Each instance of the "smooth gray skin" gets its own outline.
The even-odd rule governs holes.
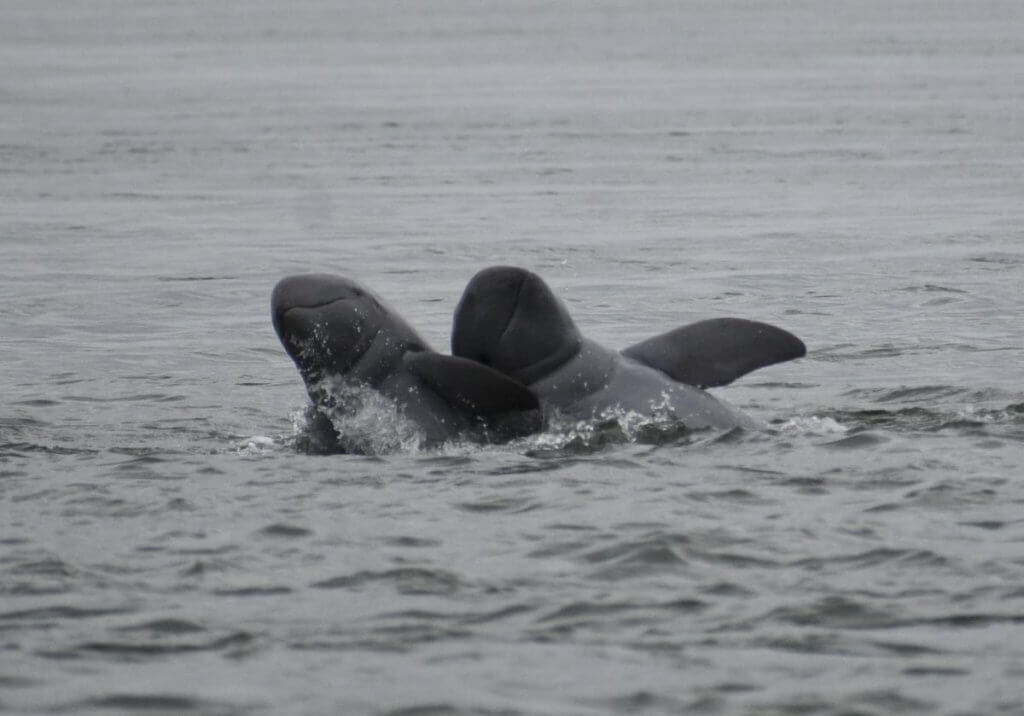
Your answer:
[[[346,409],[325,387],[324,378],[339,378],[349,384],[367,386],[396,401],[405,416],[421,430],[428,445],[435,445],[457,436],[468,436],[484,440],[505,439],[536,431],[540,426],[539,406],[535,397],[524,386],[493,370],[468,360],[438,354],[399,316],[372,293],[351,279],[329,274],[310,274],[285,277],[274,288],[271,300],[273,326],[284,347],[297,366],[315,407],[327,408],[326,412]],[[327,451],[346,449],[324,410],[313,410],[311,428],[315,448]]]
[[[802,356],[807,349],[794,335],[768,324],[730,318],[714,319],[680,327],[617,353],[581,336],[566,308],[539,276],[521,268],[499,266],[481,270],[469,283],[456,309],[452,337],[452,354],[485,364],[528,386],[537,395],[545,416],[560,415],[575,419],[586,419],[613,408],[645,415],[663,415],[667,410],[688,428],[758,428],[758,423],[701,388],[725,384],[756,368]]]

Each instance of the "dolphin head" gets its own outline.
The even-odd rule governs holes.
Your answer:
[[[543,377],[573,357],[580,349],[581,337],[566,308],[541,278],[532,272],[517,267],[497,266],[482,270],[470,280],[455,310],[452,337],[452,354],[487,365],[527,385]]]
[[[305,274],[285,277],[273,289],[271,303],[273,326],[284,348],[295,363],[308,387],[329,375],[348,376],[373,385],[405,351],[425,350],[425,344],[417,334],[375,296],[356,282],[339,276],[326,274]]]

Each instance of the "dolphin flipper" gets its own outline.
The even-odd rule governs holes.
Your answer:
[[[404,354],[403,361],[407,369],[448,402],[469,412],[472,416],[488,420],[519,413],[539,411],[538,399],[527,387],[497,371],[480,363],[464,358],[425,351],[415,351]]]
[[[623,350],[622,354],[662,372],[677,381],[702,388],[726,385],[746,374],[759,368],[801,357],[806,354],[806,347],[800,339],[785,330],[765,323],[735,318],[716,318],[693,323],[653,337]]]

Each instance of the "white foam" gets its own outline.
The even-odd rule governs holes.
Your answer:
[[[257,455],[273,449],[277,447],[276,441],[272,438],[268,436],[253,436],[243,440],[238,446],[237,450],[239,454],[248,455]]]
[[[986,424],[990,424],[1006,418],[1009,414],[1005,411],[994,411],[969,405],[961,408],[956,412],[956,418],[963,421]]]
[[[547,430],[526,439],[528,444],[535,449],[558,450],[576,446],[583,447],[595,447],[609,442],[624,443],[649,442],[652,436],[662,434],[667,437],[687,432],[685,426],[670,409],[656,411],[654,415],[640,413],[615,406],[606,409],[586,420],[572,419],[557,415],[550,420]]]
[[[800,416],[789,419],[778,428],[779,432],[828,436],[847,433],[849,428],[843,425],[833,418],[829,417],[809,416]]]
[[[407,418],[397,402],[366,385],[353,383],[333,377],[324,379],[316,388],[327,395],[327,399],[319,401],[316,410],[328,418],[340,436],[341,446],[345,451],[371,455],[395,453],[414,453],[420,451],[425,441],[425,436],[412,421]],[[308,429],[308,423],[304,415],[299,430]]]

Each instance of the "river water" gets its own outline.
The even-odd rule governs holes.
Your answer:
[[[1024,6],[1014,0],[683,2],[196,2],[7,0],[0,29],[0,386],[0,710],[16,713],[305,714],[1024,714]],[[269,290],[283,274],[317,270],[353,276],[381,295],[444,351],[454,306],[469,276],[494,262],[526,266],[549,281],[589,337],[616,348],[699,318],[732,315],[777,323],[806,340],[807,358],[761,370],[714,392],[769,425],[765,432],[671,434],[585,425],[500,446],[392,450],[369,456],[311,456],[300,449],[304,387],[269,325]]]

